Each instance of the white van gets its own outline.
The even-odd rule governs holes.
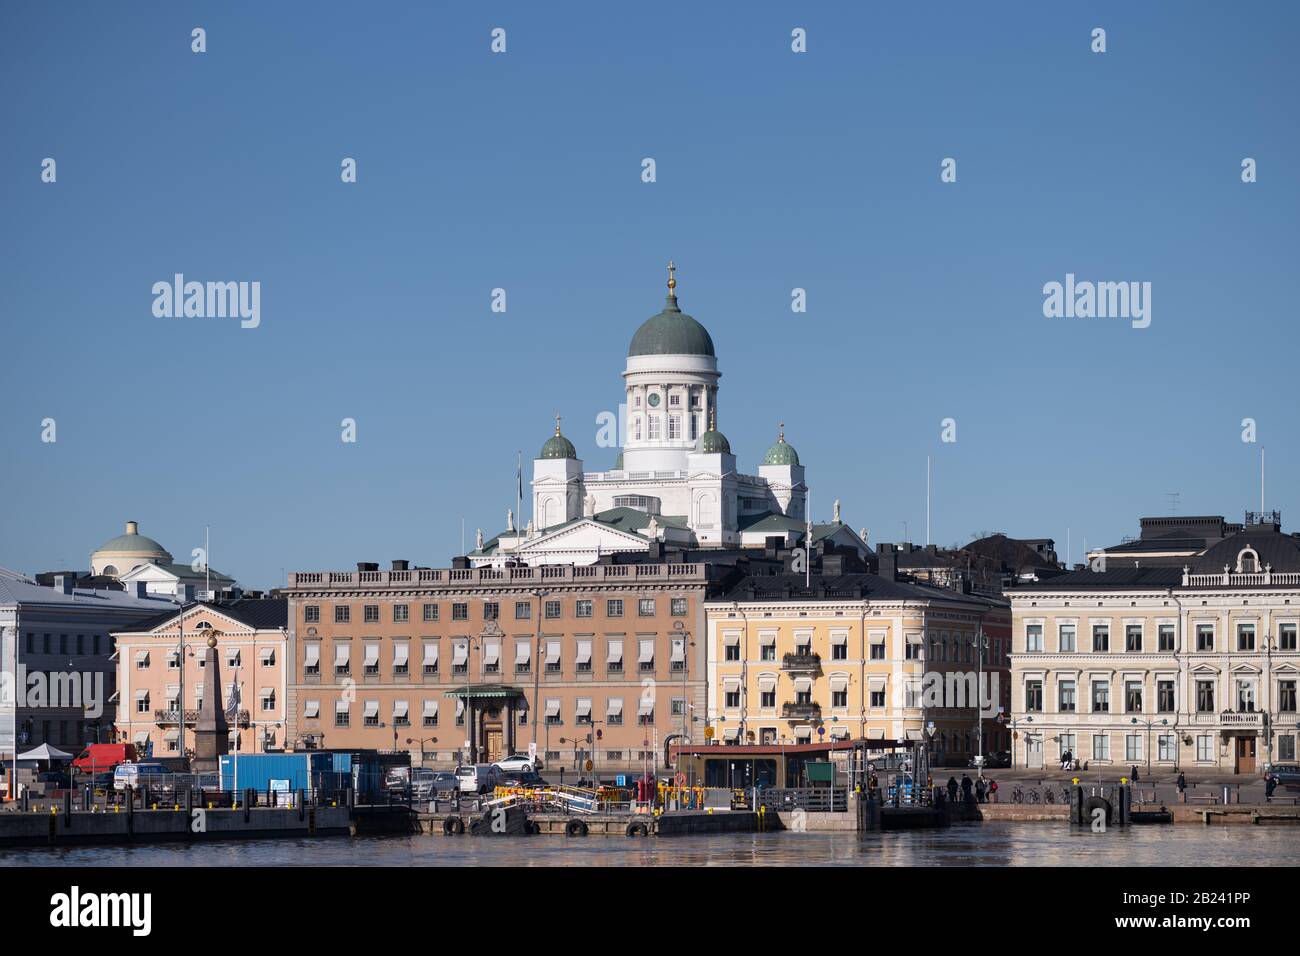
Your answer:
[[[458,783],[459,792],[479,794],[490,792],[497,786],[497,774],[495,768],[489,764],[477,764],[475,765],[464,765],[457,767],[455,773]]]

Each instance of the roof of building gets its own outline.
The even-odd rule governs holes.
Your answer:
[[[1055,563],[1038,551],[1024,540],[1011,538],[1004,534],[998,533],[971,541],[961,549],[989,559],[1002,568],[1017,572],[1025,569],[1040,568],[1056,568]],[[1046,543],[1047,539],[1030,539],[1036,541]]]
[[[1182,585],[1182,568],[1154,566],[1109,569],[1105,571],[1080,570],[1055,576],[1045,580],[1017,584],[1014,590],[1097,590],[1118,589],[1161,590]]]
[[[714,427],[704,432],[701,436],[698,443],[698,452],[704,454],[731,454],[731,449],[728,438]]]
[[[541,529],[539,534],[550,534],[587,521],[593,521],[618,530],[637,533],[648,527],[652,516],[660,528],[669,527],[683,529],[690,528],[686,516],[662,515],[651,515],[644,511],[638,509],[621,506],[599,512],[592,516],[584,516],[572,519]],[[501,538],[522,535],[521,531],[512,531],[506,530],[485,541],[482,549],[476,549],[470,554],[479,555],[489,554],[499,547]]]
[[[744,577],[718,599],[726,601],[754,602],[773,600],[823,600],[836,598],[855,600],[929,600],[976,604],[986,606],[1005,606],[1006,602],[983,595],[962,593],[955,590],[902,582],[868,573],[851,573],[838,575],[790,573],[751,575]]]
[[[123,610],[147,610],[151,608],[175,607],[169,598],[157,596],[141,598],[124,590],[116,589],[89,589],[74,587],[72,594],[66,594],[60,589],[43,586],[24,575],[0,568],[0,604],[55,605],[109,608]]]
[[[577,459],[576,447],[560,431],[560,418],[557,414],[554,434],[545,442],[538,456],[539,459]]]
[[[272,598],[254,599],[241,598],[226,602],[192,602],[139,622],[127,628],[122,628],[121,633],[141,633],[153,630],[174,620],[180,615],[197,606],[209,607],[254,629],[262,630],[286,628],[288,620],[288,600],[283,598]]]
[[[796,466],[800,464],[797,453],[793,446],[786,442],[784,435],[784,424],[781,423],[777,442],[770,446],[764,456],[762,464],[767,465],[773,465]]]
[[[143,565],[134,569],[122,577],[129,577],[132,572],[137,572],[150,567],[157,567],[185,581],[202,580],[209,580],[214,584],[228,584],[233,583],[235,579],[213,569],[195,571],[191,565],[171,562],[152,562],[147,565]]]
[[[1222,572],[1225,564],[1235,571],[1239,553],[1248,548],[1257,552],[1260,570],[1267,566],[1274,572],[1291,572],[1300,571],[1300,540],[1295,535],[1281,532],[1276,525],[1252,525],[1215,544],[1188,563],[1194,573],[1211,573]]]

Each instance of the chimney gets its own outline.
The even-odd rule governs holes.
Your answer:
[[[409,570],[409,560],[395,559],[392,562],[392,566],[391,570],[396,571],[405,571]]]
[[[184,603],[188,604],[194,602],[195,598],[195,586],[192,584],[185,584],[180,595],[183,599]]]
[[[897,558],[895,546],[889,543],[882,543],[877,546],[878,568],[878,575],[888,580],[896,580]]]
[[[147,586],[147,582],[141,581],[136,581],[134,584],[134,596],[137,598],[144,598],[148,597]]]
[[[129,519],[125,524],[125,533],[128,535],[138,535],[138,522]]]
[[[357,572],[378,572],[378,562],[357,562]]]
[[[75,587],[75,576],[68,574],[62,574],[54,576],[54,582],[53,586],[55,590],[67,595],[72,595]]]

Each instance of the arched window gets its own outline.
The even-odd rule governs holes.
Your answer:
[[[1237,573],[1250,574],[1259,572],[1259,558],[1257,552],[1248,547],[1239,552],[1237,559]]]

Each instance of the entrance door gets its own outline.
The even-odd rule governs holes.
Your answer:
[[[486,762],[494,763],[503,758],[503,728],[498,724],[493,726],[489,726],[485,729],[486,741]]]
[[[1240,774],[1254,774],[1256,767],[1256,737],[1237,737],[1236,742],[1236,772]]]
[[[1042,769],[1044,758],[1044,746],[1042,736],[1036,737],[1026,735],[1027,759],[1027,767],[1030,769]]]

